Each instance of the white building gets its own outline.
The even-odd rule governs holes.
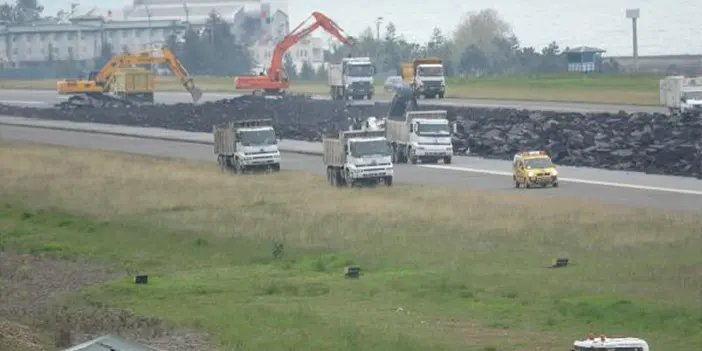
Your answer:
[[[304,61],[309,62],[315,70],[324,64],[324,59],[323,40],[318,37],[309,37],[301,41],[287,52],[292,58],[299,72]],[[260,42],[252,47],[253,56],[258,64],[255,70],[260,71],[267,69],[270,65],[276,42],[269,41],[267,42]]]
[[[171,34],[181,34],[187,27],[185,23],[169,20],[154,20],[145,22],[137,21],[114,21],[106,20],[101,17],[83,17],[72,19],[69,23],[41,22],[23,25],[0,23],[0,44],[0,62],[9,67],[20,67],[30,65],[34,62],[41,62],[49,60],[61,61],[70,60],[91,64],[93,60],[100,56],[103,44],[110,44],[115,53],[126,51],[136,51],[149,49],[154,44],[164,43]]]
[[[232,25],[232,32],[238,38],[254,43],[251,48],[253,56],[257,62],[257,70],[269,66],[273,49],[278,42],[290,31],[290,25],[287,13],[287,1],[243,0],[134,0],[133,5],[124,9],[124,19],[128,21],[169,20],[176,20],[188,23],[195,28],[204,27],[213,12]],[[317,38],[310,38],[300,42],[289,51],[299,69],[304,61],[310,61],[315,67],[323,62],[323,41]]]

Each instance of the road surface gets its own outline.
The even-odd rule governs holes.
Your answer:
[[[538,189],[515,189],[509,172],[510,161],[490,160],[473,157],[455,157],[452,165],[396,165],[396,183],[426,184],[470,188],[505,193],[525,192],[543,197],[546,202],[551,198],[576,198],[593,200],[604,203],[649,208],[702,212],[702,181],[697,179],[671,176],[658,176],[636,173],[569,167],[560,167],[561,187]],[[143,137],[131,137],[71,131],[61,131],[15,125],[1,124],[0,129],[0,140],[29,141],[50,144],[92,148],[160,156],[209,161],[216,167],[212,150],[210,134],[168,131],[143,128],[116,126],[109,127],[125,134],[140,133]],[[308,171],[321,175],[325,173],[319,156],[285,152],[283,159],[283,169]],[[319,144],[296,141],[283,140],[280,145],[283,150],[310,152],[319,152]],[[190,142],[146,139],[146,136],[161,136],[166,132],[170,138],[188,140]],[[80,129],[86,127],[67,122],[53,121],[49,123],[60,123],[66,128]],[[0,123],[34,123],[30,121],[23,122],[2,117]],[[93,130],[100,125],[92,125]]]
[[[447,99],[443,100],[429,100],[432,104],[445,105],[454,105],[474,107],[496,108],[500,107],[507,108],[519,108],[535,110],[546,110],[583,113],[592,112],[610,112],[615,113],[623,110],[629,112],[651,112],[667,113],[667,109],[652,106],[616,105],[560,102],[522,101],[469,99]],[[49,107],[68,98],[58,95],[55,91],[47,90],[0,89],[0,103],[36,107]],[[160,103],[170,104],[177,103],[187,103],[192,101],[190,95],[185,92],[161,92],[155,94],[155,102]],[[201,100],[203,102],[235,97],[242,94],[230,93],[209,93],[205,92]],[[318,99],[329,99],[325,96],[314,96]],[[383,99],[377,101],[388,101]]]

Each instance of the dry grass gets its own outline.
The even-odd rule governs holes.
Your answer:
[[[138,306],[142,312],[211,331],[230,349],[240,344],[260,349],[283,349],[282,343],[349,348],[349,342],[364,349],[420,349],[428,347],[483,350],[490,346],[533,351],[536,339],[543,349],[560,349],[592,327],[607,328],[608,333],[649,338],[655,345],[664,343],[692,350],[702,344],[702,298],[701,221],[687,215],[614,207],[585,202],[539,198],[529,194],[503,195],[467,190],[400,186],[390,189],[335,189],[327,186],[321,177],[291,172],[255,177],[234,177],[219,173],[215,166],[112,153],[27,145],[0,146],[0,195],[33,209],[54,206],[66,212],[113,223],[128,223],[129,229],[97,229],[101,236],[61,231],[48,239],[68,252],[95,257],[96,250],[120,264],[162,273],[162,282],[147,290],[135,289],[124,280],[90,292],[84,298],[120,306]],[[360,263],[367,275],[351,287],[337,278],[339,269],[351,262]],[[562,270],[543,269],[555,255],[566,251],[576,265]],[[272,243],[284,243],[286,263],[270,262]],[[137,252],[123,252],[136,244]],[[30,245],[28,240],[14,245]]]
[[[626,75],[603,75],[583,80],[578,75],[546,75],[541,77],[509,76],[490,78],[454,79],[449,82],[448,98],[549,101],[645,105],[658,105],[658,75],[643,75],[634,77]],[[196,78],[196,84],[206,92],[247,92],[234,89],[233,77],[218,77],[202,76]],[[24,81],[2,80],[0,84],[0,88],[47,89],[55,89],[56,80],[32,80]],[[296,81],[291,84],[290,92],[329,95],[329,88],[322,82],[304,82]],[[157,91],[177,92],[185,90],[174,77],[157,77]],[[376,93],[379,98],[390,98],[390,94],[384,91],[382,82],[376,82]]]

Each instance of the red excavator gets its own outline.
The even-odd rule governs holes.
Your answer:
[[[289,86],[289,82],[286,74],[283,68],[283,59],[288,49],[313,32],[320,27],[346,45],[354,45],[355,41],[353,37],[346,35],[342,29],[332,19],[321,13],[316,11],[304,21],[294,29],[281,41],[275,47],[270,65],[266,73],[262,73],[258,76],[253,75],[236,77],[234,81],[236,89],[251,89],[255,91],[262,91],[267,94],[282,94]],[[315,19],[313,24],[301,29],[311,16]]]

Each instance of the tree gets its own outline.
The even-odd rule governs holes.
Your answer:
[[[299,79],[309,81],[313,80],[315,77],[315,71],[310,62],[306,60],[302,63],[299,75]]]
[[[327,81],[328,77],[328,72],[325,68],[324,65],[320,65],[317,70],[315,75],[316,75],[315,79],[319,81]]]
[[[7,3],[0,5],[0,20],[12,23],[24,23],[39,19],[44,9],[44,7],[38,4],[38,0],[16,0],[15,5],[12,5]]]
[[[175,33],[167,38],[166,45],[174,49],[187,69],[194,74],[225,75],[232,76],[250,72],[253,62],[252,56],[248,48],[233,35],[229,23],[221,19],[216,12],[211,12],[202,32],[197,32],[190,28],[185,32],[182,41]]]
[[[288,52],[284,57],[283,68],[285,71],[287,75],[288,79],[293,79],[297,78],[297,68],[292,57]]]

